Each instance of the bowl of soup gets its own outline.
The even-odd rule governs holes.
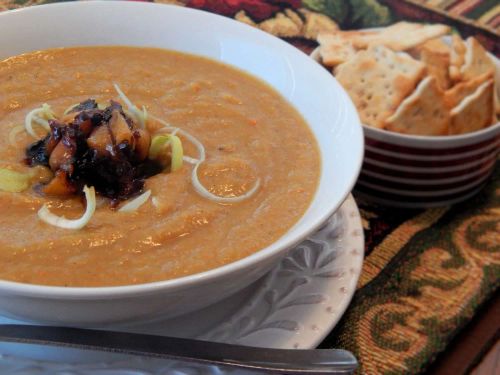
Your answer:
[[[284,42],[255,29],[223,17],[180,7],[141,3],[87,2],[41,6],[0,14],[0,125],[5,136],[0,141],[0,233],[0,313],[6,316],[44,323],[87,326],[170,317],[199,309],[227,297],[263,276],[294,246],[319,227],[342,204],[358,176],[363,155],[363,136],[356,110],[336,80],[303,53]]]

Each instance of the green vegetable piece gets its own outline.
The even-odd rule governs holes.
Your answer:
[[[303,0],[302,2],[305,7],[311,10],[327,15],[339,23],[343,23],[346,19],[349,12],[349,2],[344,0]]]
[[[21,192],[27,189],[30,185],[31,175],[18,172],[3,168],[0,168],[0,190],[8,192]]]
[[[384,26],[392,22],[392,17],[389,8],[382,6],[377,0],[351,0],[351,23],[350,27],[361,28]]]
[[[170,135],[159,135],[153,137],[151,143],[149,151],[149,158],[152,159],[156,159],[162,150],[164,146],[168,145],[170,142]]]
[[[171,157],[171,171],[174,172],[178,170],[182,167],[183,161],[183,151],[182,142],[178,136],[170,134],[165,135],[157,135],[152,138],[151,145],[149,151],[149,158],[154,159],[158,157],[160,153],[166,146],[170,146],[172,154]]]

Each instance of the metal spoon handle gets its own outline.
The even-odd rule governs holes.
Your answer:
[[[348,351],[336,349],[292,350],[258,348],[189,339],[121,332],[71,328],[25,325],[0,325],[0,341],[59,346],[90,350],[96,350],[164,358],[244,369],[253,370],[270,373],[289,374],[350,374],[357,368],[357,362],[354,356]]]

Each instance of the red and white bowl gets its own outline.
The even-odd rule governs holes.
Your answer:
[[[395,133],[364,126],[365,144],[365,154],[362,170],[355,189],[358,194],[381,204],[413,208],[432,207],[453,204],[464,200],[474,195],[483,187],[494,170],[500,147],[500,122],[483,130],[457,136],[414,136]]]

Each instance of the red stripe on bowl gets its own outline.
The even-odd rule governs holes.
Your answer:
[[[496,158],[492,158],[473,166],[459,170],[438,171],[433,171],[428,168],[419,170],[403,170],[393,169],[393,165],[384,166],[372,164],[365,159],[361,173],[365,171],[369,171],[383,175],[392,176],[398,178],[404,178],[426,180],[435,180],[458,177],[472,174],[479,170],[492,169],[495,164]]]
[[[461,173],[456,176],[442,178],[442,174],[437,175],[433,174],[428,179],[427,175],[423,176],[419,176],[416,178],[412,178],[408,176],[401,177],[390,175],[387,173],[380,173],[372,171],[366,168],[363,169],[362,174],[387,181],[389,183],[393,182],[398,183],[417,185],[444,184],[461,182],[474,177],[479,178],[486,173],[488,173],[496,161],[492,159],[492,162],[487,164],[483,167],[478,169],[474,169],[464,174]]]
[[[421,168],[435,168],[455,166],[462,166],[465,164],[470,164],[475,161],[482,160],[486,158],[496,158],[498,151],[496,147],[488,151],[482,152],[475,155],[462,157],[460,154],[456,154],[457,159],[451,160],[433,160],[427,161],[401,158],[384,155],[365,148],[365,159],[369,159],[371,161],[377,161],[400,166],[407,166]]]
[[[488,169],[479,176],[473,176],[458,182],[438,183],[432,183],[433,181],[429,179],[428,184],[418,184],[389,181],[383,178],[378,178],[362,173],[357,181],[362,185],[366,185],[367,184],[379,186],[372,189],[384,191],[397,190],[407,191],[408,195],[415,196],[421,193],[427,193],[431,192],[436,195],[444,195],[449,194],[449,191],[457,191],[466,190],[472,186],[477,185],[489,177],[492,171]]]
[[[415,197],[439,197],[463,192],[468,190],[479,184],[487,178],[482,178],[481,181],[474,182],[467,185],[462,185],[451,189],[445,190],[428,191],[412,190],[402,190],[391,187],[387,187],[387,184],[381,185],[375,184],[365,181],[361,179],[358,180],[359,185],[364,186],[373,190],[402,196],[406,196],[409,200]]]
[[[376,166],[387,169],[405,172],[434,174],[435,175],[443,173],[455,172],[457,171],[462,173],[459,174],[466,174],[468,170],[474,170],[483,166],[487,163],[489,163],[493,160],[496,160],[496,153],[486,156],[479,160],[474,160],[470,162],[465,162],[459,165],[447,166],[437,166],[433,167],[401,165],[372,159],[365,157],[364,161],[363,168],[371,168],[371,166]]]
[[[423,155],[407,154],[399,152],[393,152],[388,150],[372,147],[374,146],[365,145],[366,150],[375,153],[392,157],[414,160],[433,161],[438,161],[451,160],[459,158],[464,158],[477,155],[481,153],[486,153],[487,151],[498,150],[500,146],[500,138],[497,141],[478,149],[470,151],[457,154],[445,155]]]
[[[394,152],[405,154],[426,155],[426,156],[433,155],[452,155],[475,150],[487,146],[492,143],[497,142],[500,138],[500,134],[496,136],[481,142],[476,143],[464,146],[457,147],[433,149],[434,148],[420,148],[398,145],[373,139],[365,135],[365,144],[375,148],[379,148]]]
[[[485,181],[479,185],[462,192],[436,197],[438,196],[420,197],[410,197],[394,194],[384,192],[374,191],[359,184],[356,185],[354,191],[355,194],[381,204],[393,206],[416,208],[434,207],[438,206],[449,205],[462,201],[476,194],[485,186],[487,181]]]

